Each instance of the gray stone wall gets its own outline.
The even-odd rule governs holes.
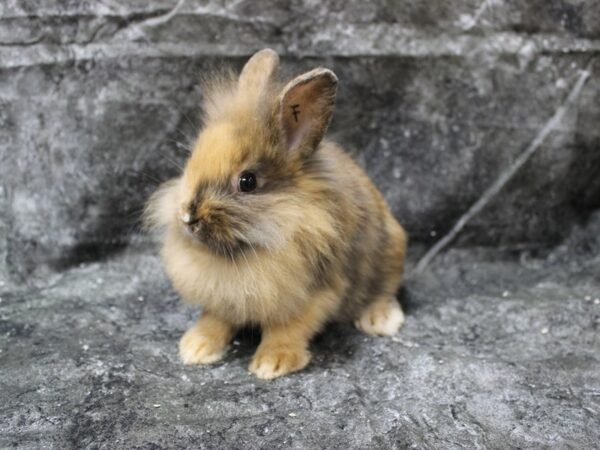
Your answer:
[[[567,97],[582,70],[592,72],[573,105],[532,158],[491,202],[466,227],[457,243],[513,247],[542,247],[559,242],[572,225],[600,205],[600,82],[597,75],[600,46],[600,2],[596,0],[513,0],[299,1],[102,1],[42,1],[4,0],[0,6],[0,278],[21,280],[31,273],[43,274],[117,251],[140,236],[137,223],[143,201],[159,182],[176,174],[199,125],[200,75],[222,65],[238,68],[257,49],[270,46],[280,53],[285,71],[291,75],[320,64],[332,68],[341,79],[338,105],[329,136],[345,146],[373,177],[415,242],[429,245],[438,240],[531,143]]]
[[[274,0],[270,1],[130,0],[0,0],[0,448],[402,448],[560,448],[597,449],[600,438],[600,78],[600,0]],[[138,218],[144,201],[157,184],[178,173],[199,125],[200,76],[224,64],[239,69],[250,54],[266,46],[278,50],[288,76],[321,64],[334,69],[342,82],[330,137],[342,143],[371,175],[411,234],[409,268],[481,200],[484,206],[425,271],[411,273],[399,295],[407,322],[393,339],[369,337],[344,324],[331,325],[311,343],[313,361],[303,372],[268,383],[249,375],[246,368],[259,340],[256,329],[238,335],[223,362],[211,367],[184,366],[177,355],[177,340],[197,317],[197,309],[182,306],[165,275],[150,238],[139,231]],[[536,150],[514,176],[508,177],[521,154]],[[486,190],[504,176],[510,180],[491,197]]]

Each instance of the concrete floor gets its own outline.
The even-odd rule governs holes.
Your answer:
[[[367,337],[348,325],[332,325],[313,342],[314,361],[301,373],[269,382],[258,380],[247,372],[247,365],[259,338],[251,329],[236,338],[226,360],[209,367],[186,367],[179,362],[176,341],[193,320],[197,311],[179,304],[152,249],[131,249],[107,261],[73,267],[39,287],[3,290],[0,306],[0,447],[30,448],[426,448],[526,448],[530,447],[595,448],[600,440],[600,258],[588,253],[575,255],[565,246],[541,256],[523,256],[519,259],[487,249],[453,250],[439,258],[429,272],[409,280],[400,295],[408,317],[399,335],[391,339]]]

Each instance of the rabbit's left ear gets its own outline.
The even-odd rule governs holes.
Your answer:
[[[312,154],[321,141],[329,125],[334,108],[338,79],[332,71],[322,68],[317,68],[296,78],[286,85],[279,97],[278,116],[281,131],[283,136],[284,144],[289,151],[297,151],[306,156]]]
[[[269,84],[276,74],[279,64],[279,58],[276,52],[267,48],[255,53],[248,61],[243,68],[238,81],[238,87],[242,92],[259,96],[267,91]]]

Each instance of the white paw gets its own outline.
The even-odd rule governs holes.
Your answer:
[[[249,367],[249,371],[253,373],[259,378],[268,380],[289,374],[300,370],[306,366],[310,360],[310,353],[302,347],[295,348],[283,347],[271,348],[267,347],[259,348],[253,358]]]
[[[227,345],[220,340],[211,338],[201,334],[197,327],[193,327],[186,332],[182,337],[179,343],[179,353],[182,360],[186,365],[195,364],[210,364],[218,361],[223,358]]]
[[[391,299],[378,301],[369,306],[354,323],[356,327],[367,334],[385,336],[391,336],[397,333],[404,322],[404,315],[400,305],[394,298]]]

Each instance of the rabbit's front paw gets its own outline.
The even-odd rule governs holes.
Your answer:
[[[301,346],[278,345],[280,346],[260,346],[255,354],[249,367],[250,372],[254,373],[259,378],[269,380],[278,377],[300,370],[306,366],[310,360],[310,353]]]
[[[219,336],[212,336],[203,332],[198,326],[194,326],[183,335],[179,343],[179,350],[180,356],[184,364],[210,364],[219,361],[224,355],[228,343]]]

